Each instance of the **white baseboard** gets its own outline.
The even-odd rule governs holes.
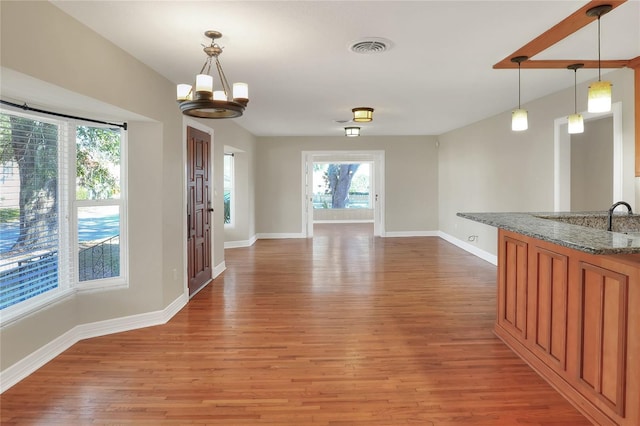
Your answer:
[[[384,237],[392,237],[390,238],[399,237],[439,237],[439,231],[388,231],[384,233]]]
[[[188,295],[182,294],[162,310],[91,323],[78,325],[6,369],[0,372],[0,394],[34,372],[79,341],[84,339],[163,324],[167,322],[188,303]]]
[[[313,223],[316,224],[336,224],[365,223],[374,223],[374,221],[369,219],[364,219],[366,220],[314,220]]]
[[[484,260],[494,265],[497,265],[497,256],[459,239],[443,232],[438,230],[438,235],[443,239]]]
[[[222,262],[215,266],[212,272],[212,279],[214,279],[216,278],[222,273],[226,270],[226,265],[225,261],[222,261]]]
[[[302,238],[306,238],[306,236],[302,233],[261,233],[257,234],[257,239],[281,239]]]
[[[257,240],[257,236],[255,234],[251,239],[247,240],[233,241],[229,241],[224,243],[224,249],[233,248],[251,247]]]

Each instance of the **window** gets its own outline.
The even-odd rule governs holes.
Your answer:
[[[0,117],[0,306],[3,311],[3,319],[12,317],[12,313],[24,312],[74,290],[125,284],[125,226],[124,137],[120,130],[85,126],[66,121],[47,120],[37,116],[2,111]]]
[[[233,209],[235,199],[234,192],[234,154],[225,153],[224,158],[224,225],[233,225],[233,218],[234,214]]]
[[[324,163],[316,162],[313,166],[313,203],[314,209],[341,209],[345,208],[358,209],[372,209],[372,204],[370,185],[370,177],[371,163],[367,162],[361,163]]]

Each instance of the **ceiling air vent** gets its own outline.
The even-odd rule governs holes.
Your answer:
[[[349,47],[350,51],[360,54],[376,54],[384,52],[388,50],[392,47],[391,41],[381,38],[368,38],[359,40],[352,43]]]

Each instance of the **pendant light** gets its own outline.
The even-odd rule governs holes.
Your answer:
[[[350,137],[355,137],[360,136],[360,127],[346,127],[344,128],[345,132],[345,136]]]
[[[521,68],[521,63],[527,60],[529,58],[526,56],[519,56],[511,58],[511,62],[518,63],[518,109],[512,111],[512,131],[523,131],[528,129],[528,120],[527,111],[521,108],[521,80],[520,76]]]
[[[604,4],[587,10],[586,14],[591,17],[597,17],[598,33],[598,81],[590,84],[588,94],[588,111],[593,113],[606,112],[611,111],[611,81],[601,81],[601,63],[600,34],[600,17],[612,10],[612,5]]]
[[[584,133],[584,123],[582,115],[577,113],[577,70],[583,67],[585,65],[582,63],[578,63],[567,66],[567,68],[574,71],[574,114],[568,115],[568,133],[573,134]]]

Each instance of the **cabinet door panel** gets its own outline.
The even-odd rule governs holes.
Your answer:
[[[505,236],[501,242],[501,250],[504,257],[503,267],[500,271],[498,291],[498,323],[515,336],[519,336],[526,337],[527,309],[527,250],[528,246],[525,242]]]
[[[536,354],[556,369],[562,371],[566,371],[567,337],[568,283],[568,256],[535,246],[531,250],[531,277],[529,281],[530,291],[530,343]]]
[[[628,298],[628,276],[584,262],[580,262],[579,304],[579,357],[578,382],[584,393],[592,400],[599,401],[618,415],[624,416],[625,388],[627,347],[626,343]]]

